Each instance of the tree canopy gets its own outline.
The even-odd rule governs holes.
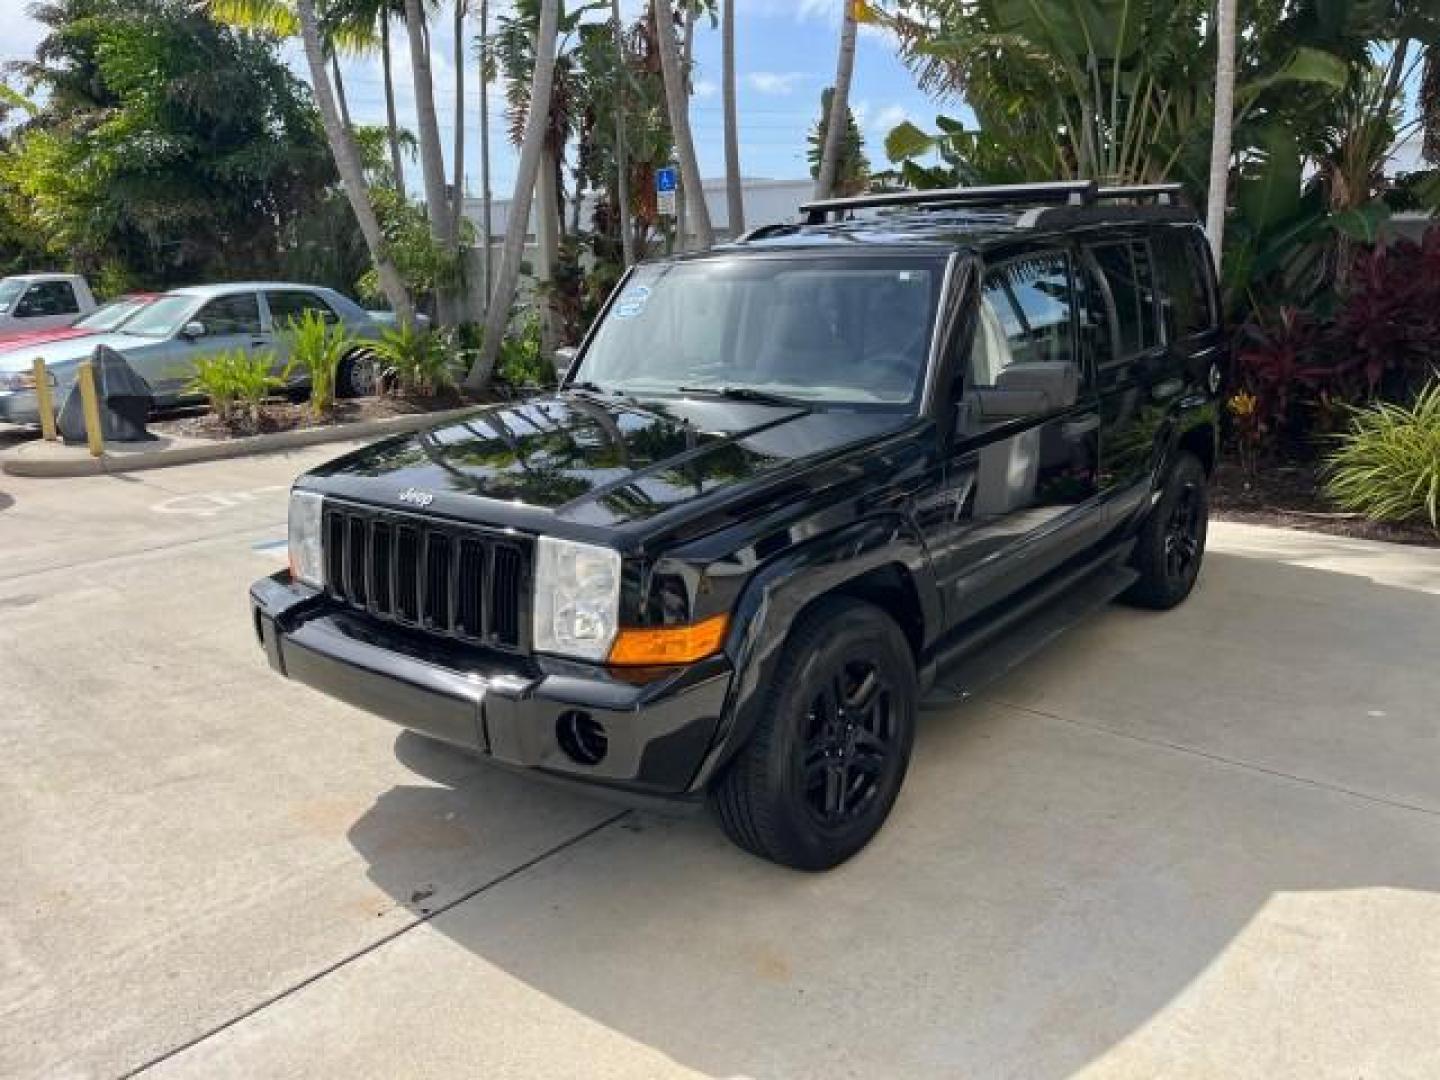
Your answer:
[[[333,182],[334,170],[308,91],[278,58],[273,38],[218,24],[194,5],[178,0],[50,0],[32,10],[48,31],[33,59],[10,66],[38,107],[14,127],[0,169],[0,242],[7,214],[35,238],[51,261],[118,278],[115,285],[160,285],[218,276],[232,277],[273,272],[292,240],[297,223]]]

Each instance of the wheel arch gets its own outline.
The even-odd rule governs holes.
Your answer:
[[[886,612],[900,627],[919,669],[925,646],[937,636],[940,623],[939,597],[928,554],[917,531],[907,519],[897,515],[865,520],[792,549],[755,572],[737,602],[726,647],[735,669],[730,696],[710,750],[692,782],[692,791],[705,787],[751,735],[789,632],[806,612],[825,599],[843,597],[866,601]]]

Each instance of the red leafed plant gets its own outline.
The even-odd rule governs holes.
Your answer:
[[[1377,401],[1408,402],[1440,366],[1440,228],[1433,228],[1418,243],[1402,240],[1357,251],[1346,275],[1343,292],[1334,299],[1333,313],[1324,319],[1309,311],[1283,306],[1258,315],[1240,329],[1236,339],[1232,387],[1253,397],[1253,412],[1247,414],[1250,434],[1261,452],[1278,450],[1277,440],[1290,443],[1292,449],[1310,449],[1312,437],[1331,433],[1347,409]]]
[[[1268,319],[1243,326],[1235,358],[1234,385],[1254,396],[1253,423],[1261,437],[1291,435],[1304,420],[1296,412],[1302,402],[1325,389],[1334,376],[1331,366],[1323,363],[1321,351],[1322,329],[1309,313],[1283,305]]]

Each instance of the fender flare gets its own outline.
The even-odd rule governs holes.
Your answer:
[[[701,791],[751,735],[755,727],[783,647],[796,619],[812,602],[835,593],[872,571],[893,567],[904,573],[915,591],[923,621],[922,644],[935,638],[941,623],[940,598],[928,550],[915,524],[903,513],[893,512],[861,520],[790,549],[764,564],[748,580],[734,608],[725,649],[735,670],[720,724],[689,789]]]

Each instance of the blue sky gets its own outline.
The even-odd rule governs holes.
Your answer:
[[[805,136],[818,115],[820,91],[833,80],[841,0],[737,0],[737,62],[742,164],[746,176],[786,179],[806,177]],[[942,108],[922,94],[884,35],[866,28],[860,35],[851,99],[866,140],[867,151],[876,168],[884,165],[883,136],[906,117],[929,129],[937,112],[959,110],[953,103]],[[724,173],[720,90],[720,31],[701,19],[696,34],[696,91],[691,115],[702,171],[708,177]],[[354,118],[362,122],[380,122],[384,115],[379,59],[355,59],[344,68]],[[6,28],[0,47],[0,61],[31,55],[41,31],[25,12],[30,0],[0,0],[0,24]],[[435,37],[436,94],[445,143],[454,119],[449,15],[439,21]],[[513,185],[514,158],[507,142],[499,93],[492,100],[492,182],[498,197]],[[467,72],[471,107],[467,117],[467,169],[472,187],[478,187],[478,127],[472,71]],[[414,128],[409,73],[402,47],[397,74],[403,122]],[[642,0],[623,0],[622,9],[634,13]],[[304,73],[297,53],[291,64]]]

